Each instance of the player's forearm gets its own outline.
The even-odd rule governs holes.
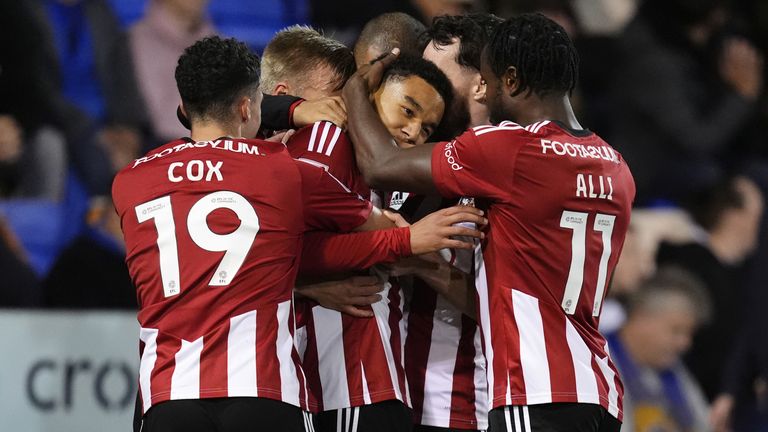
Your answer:
[[[323,232],[311,232],[304,235],[300,272],[304,275],[330,274],[356,270],[366,269],[376,264],[393,262],[397,259],[411,255],[410,230],[406,228],[394,228],[385,230],[339,234]]]

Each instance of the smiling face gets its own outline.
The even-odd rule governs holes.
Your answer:
[[[374,95],[375,106],[382,122],[401,148],[411,147],[425,143],[427,139],[434,131],[442,119],[445,108],[445,102],[436,89],[419,76],[413,75],[405,78],[399,77],[391,77],[383,83]]]

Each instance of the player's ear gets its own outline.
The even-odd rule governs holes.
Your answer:
[[[283,82],[278,82],[272,92],[273,95],[285,95],[289,94],[289,86],[287,83]]]
[[[502,84],[505,89],[507,94],[511,94],[515,93],[519,86],[519,81],[516,67],[510,65],[506,70],[502,76]]]
[[[244,96],[240,98],[238,105],[238,110],[241,122],[245,123],[249,121],[252,117],[251,106],[251,97]]]
[[[480,74],[476,73],[472,79],[472,97],[474,101],[481,103],[485,103],[486,99],[486,94],[487,86],[485,80],[483,80]]]

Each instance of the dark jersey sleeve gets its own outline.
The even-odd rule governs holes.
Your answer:
[[[261,125],[262,129],[278,130],[285,130],[293,127],[292,116],[296,105],[304,99],[287,95],[272,95],[264,94],[261,106]]]

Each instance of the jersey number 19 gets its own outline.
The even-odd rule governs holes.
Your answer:
[[[230,284],[244,262],[259,230],[259,219],[252,205],[240,194],[230,191],[217,191],[209,194],[200,199],[192,206],[186,219],[187,229],[191,238],[198,247],[211,252],[225,252],[209,283],[210,286],[226,286]],[[142,223],[154,219],[157,232],[157,244],[159,252],[159,265],[165,298],[178,295],[181,290],[179,259],[175,227],[170,196],[164,196],[139,205],[135,207],[138,222]],[[227,234],[218,234],[212,231],[207,222],[208,215],[217,209],[228,209],[234,212],[241,222],[238,228]]]

